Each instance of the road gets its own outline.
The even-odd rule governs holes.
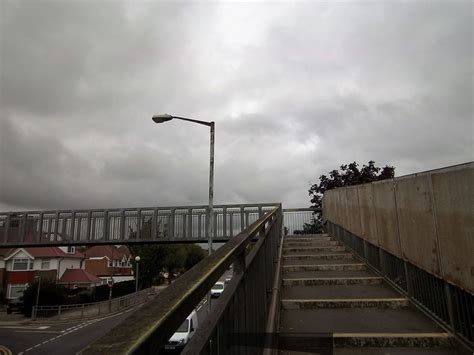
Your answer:
[[[19,354],[32,355],[43,354],[52,355],[57,354],[66,355],[75,354],[97,339],[104,335],[111,329],[123,321],[135,311],[137,307],[112,315],[101,318],[85,321],[77,321],[59,324],[36,324],[0,325],[0,355]],[[207,304],[204,303],[197,311],[198,319],[201,324],[207,315]],[[224,281],[225,277],[231,277],[232,271],[227,271],[220,281]]]
[[[10,326],[4,325],[0,326],[0,344],[9,349],[14,354],[75,354],[93,341],[107,333],[109,329],[114,327],[126,319],[136,308],[133,308],[120,313],[88,321],[57,324],[14,325]]]

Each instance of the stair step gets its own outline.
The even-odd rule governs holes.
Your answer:
[[[321,265],[352,264],[356,264],[360,261],[353,258],[333,258],[329,259],[319,258],[304,258],[300,259],[296,258],[285,258],[284,261],[283,266],[304,265]]]
[[[289,271],[346,271],[363,270],[367,269],[366,265],[361,263],[353,264],[347,263],[345,264],[329,264],[307,265],[285,265],[282,267],[284,272]]]
[[[284,270],[282,274],[282,278],[288,279],[292,279],[321,278],[343,278],[366,277],[372,277],[376,276],[371,272],[366,270],[337,270],[309,271],[288,271]]]
[[[327,241],[284,241],[284,247],[291,247],[289,248],[296,247],[314,247],[335,246],[341,246],[340,242],[336,241],[329,240]]]
[[[306,254],[314,252],[328,252],[326,251],[335,252],[341,252],[346,250],[344,246],[320,246],[316,247],[312,246],[314,247],[283,247],[283,254],[285,255],[297,253],[306,253]]]
[[[353,258],[353,254],[349,253],[342,253],[336,252],[338,253],[313,254],[303,254],[283,255],[283,261],[288,260],[293,260],[312,259],[316,260],[321,259],[351,259]]]
[[[445,355],[458,354],[453,347],[453,342],[452,337],[446,332],[426,333],[315,333],[306,332],[298,333],[290,333],[280,332],[278,337],[279,353],[281,355],[326,354],[351,355],[359,354],[363,355],[370,354],[376,355],[421,354],[434,354]]]
[[[290,286],[323,285],[348,285],[361,284],[366,285],[381,284],[383,280],[381,277],[334,277],[330,278],[284,278],[282,283],[284,287]]]
[[[438,326],[429,318],[412,307],[404,307],[397,309],[359,308],[334,308],[281,310],[280,323],[280,332],[343,333],[412,333],[439,333],[443,330]]]
[[[410,333],[334,333],[333,336],[335,348],[349,347],[375,347],[390,348],[397,347],[444,348],[448,348],[453,346],[452,338],[449,333],[444,332],[424,333],[408,332]]]
[[[334,238],[330,237],[301,237],[287,236],[284,238],[284,242],[317,242],[332,241],[336,241]]]
[[[282,309],[309,309],[332,308],[368,308],[391,309],[397,309],[410,306],[407,298],[395,298],[373,299],[362,299],[357,299],[281,299]]]
[[[296,234],[286,235],[285,238],[333,238],[327,233],[322,233],[318,234]]]
[[[355,299],[359,298],[363,299],[372,298],[398,298],[400,295],[384,283],[377,285],[332,285],[328,286],[324,285],[317,286],[301,286],[283,287],[282,289],[281,298],[286,299],[328,299],[332,298],[343,299]]]
[[[458,355],[460,354],[457,350],[449,348],[440,348],[436,347],[426,348],[400,347],[383,348],[379,347],[366,347],[362,348],[339,348],[333,349],[332,355]],[[278,354],[285,355],[307,355],[307,353],[301,352],[281,352]]]

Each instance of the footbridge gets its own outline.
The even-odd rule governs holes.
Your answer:
[[[204,321],[198,327],[181,354],[388,354],[471,354],[474,348],[474,162],[368,184],[335,189],[327,192],[323,200],[324,233],[303,235],[298,233],[319,211],[303,209],[286,210],[279,204],[219,206],[214,238],[225,243],[164,290],[154,299],[136,311],[124,322],[83,350],[83,354],[156,354],[162,351],[167,341],[187,316],[206,295],[217,280],[232,266],[234,275]],[[51,213],[21,213],[1,215],[4,246],[127,243],[207,241],[205,228],[206,208],[136,209],[131,215],[129,210],[87,211],[59,211]]]

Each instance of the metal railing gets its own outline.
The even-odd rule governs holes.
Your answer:
[[[285,232],[290,235],[295,234],[295,231],[302,232],[304,228],[305,224],[313,224],[316,214],[320,214],[321,212],[320,210],[313,208],[292,208],[290,209],[283,209],[284,218],[283,223],[285,228]]]
[[[45,245],[60,245],[119,244],[168,242],[206,242],[208,234],[207,226],[208,206],[175,206],[173,207],[154,207],[88,210],[29,211],[19,212],[0,212],[0,247],[19,247]],[[263,203],[259,204],[214,205],[213,231],[212,240],[225,242],[242,231],[264,214],[279,204],[276,203]]]
[[[0,247],[14,247],[68,245],[111,244],[190,242],[207,242],[208,231],[206,221],[208,217],[208,206],[176,206],[174,207],[153,207],[91,210],[0,212]],[[219,205],[214,207],[213,232],[212,240],[218,242],[224,242],[237,235],[265,213],[273,209],[278,203],[262,203],[259,204]],[[311,223],[314,217],[315,210],[310,208],[284,209],[284,224],[290,235],[296,230],[302,230],[305,223]]]
[[[373,270],[383,276],[386,281],[410,298],[412,302],[439,324],[456,336],[459,341],[470,350],[474,352],[474,296],[470,293],[435,276],[406,261],[368,242],[338,225],[328,221],[326,227],[331,234],[351,248],[360,257],[369,263]]]
[[[140,304],[149,300],[156,295],[153,288],[149,288],[141,291],[106,301],[82,304],[61,305],[41,306],[37,307],[33,306],[32,311],[32,320],[49,320],[53,321],[60,320],[70,320],[86,318],[94,318],[117,312],[124,309]]]
[[[230,354],[235,353],[254,353],[263,351],[263,340],[257,336],[265,332],[270,305],[272,288],[278,257],[278,246],[282,233],[282,205],[278,205],[225,244],[212,254],[204,259],[178,279],[157,297],[131,315],[127,320],[96,341],[82,352],[86,354],[112,353],[116,354],[135,353],[158,353],[177,328],[209,291],[222,274],[233,264],[234,275],[212,309],[206,320],[201,323],[195,334],[184,350],[183,354],[212,353]]]

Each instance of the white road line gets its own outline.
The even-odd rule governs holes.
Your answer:
[[[62,331],[60,335],[56,336],[36,345],[25,350],[24,352],[27,352],[33,350],[33,349],[49,342],[51,342],[66,335],[68,335],[74,332],[75,331],[95,323],[103,320],[106,319],[122,315],[126,313],[141,307],[141,305],[137,306],[139,307],[134,307],[126,310],[122,312],[96,319],[85,322],[79,324]],[[49,331],[52,332],[54,331]]]
[[[18,331],[14,331],[14,333],[62,333],[65,331],[50,331],[42,330],[38,331],[34,330],[16,330]]]
[[[0,328],[5,329],[21,329],[28,330],[26,329],[37,330],[41,330],[50,328],[50,326],[0,326]]]

